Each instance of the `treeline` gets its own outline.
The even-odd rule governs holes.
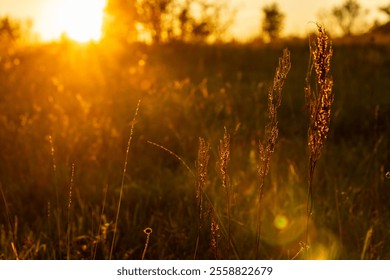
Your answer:
[[[108,0],[104,12],[104,17],[102,29],[102,39],[108,42],[116,42],[123,44],[138,42],[158,43],[175,41],[188,42],[215,42],[233,39],[229,33],[231,27],[236,24],[235,20],[236,10],[223,1],[197,0]],[[348,36],[367,31],[371,28],[381,26],[377,20],[369,25],[366,18],[368,11],[363,7],[358,0],[345,0],[340,4],[335,6],[329,10],[320,11],[318,19],[312,19],[325,26],[331,35]],[[259,13],[260,24],[259,29],[252,32],[257,39],[268,41],[274,41],[281,38],[285,24],[286,14],[277,3],[273,2],[262,7]],[[16,41],[28,42],[37,41],[38,36],[32,32],[33,20],[21,20],[13,19],[8,16],[2,16],[0,20],[0,45],[8,47]],[[390,4],[378,7],[378,11],[390,17]]]

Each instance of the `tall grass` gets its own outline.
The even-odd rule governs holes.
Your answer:
[[[333,53],[332,44],[327,33],[323,27],[318,24],[318,35],[315,44],[310,46],[310,54],[311,58],[309,64],[309,69],[306,78],[305,92],[306,102],[309,112],[310,120],[308,132],[309,162],[309,173],[307,197],[307,218],[305,236],[305,246],[309,246],[309,223],[312,215],[313,207],[313,184],[314,172],[329,131],[329,127],[331,115],[331,106],[333,102],[333,94],[332,90],[333,84],[333,80],[330,74],[330,64]],[[314,82],[314,89],[311,87]]]
[[[72,200],[74,189],[75,164],[72,164],[71,171],[71,176],[69,186],[69,193],[67,207],[67,259],[70,260],[71,247],[72,227],[71,219],[72,215]]]
[[[210,158],[210,146],[203,138],[199,138],[199,144],[197,160],[196,165],[197,170],[196,177],[196,194],[198,217],[197,216],[198,223],[197,227],[198,231],[196,239],[196,244],[194,252],[194,259],[196,259],[198,254],[199,244],[204,221],[204,194],[207,184],[208,166]],[[212,246],[212,247],[216,248],[216,240]]]
[[[127,170],[128,161],[130,148],[133,137],[135,123],[137,118],[141,100],[139,100],[135,111],[134,116],[131,122],[131,128],[126,150],[124,163],[122,177],[119,196],[114,227],[113,235],[112,239],[110,253],[109,258],[111,261],[113,254],[114,246],[116,241],[116,237],[118,228],[119,217],[122,200],[124,188],[125,179]]]
[[[230,179],[228,173],[228,166],[230,159],[230,136],[227,132],[226,127],[225,129],[223,137],[220,141],[218,151],[217,172],[219,177],[221,181],[222,187],[224,189],[226,196],[227,233],[227,258],[230,259],[231,245],[232,240],[231,223],[231,188]]]
[[[259,177],[258,204],[257,206],[258,210],[256,240],[256,258],[258,258],[260,253],[260,247],[263,213],[263,207],[264,186],[265,178],[269,172],[271,156],[274,151],[279,132],[278,124],[277,111],[281,104],[282,97],[281,93],[288,73],[291,67],[290,57],[290,53],[288,49],[284,49],[282,57],[279,59],[279,63],[277,68],[275,74],[272,86],[269,87],[268,94],[268,122],[265,128],[265,133],[263,141],[259,141],[259,165],[258,169]]]

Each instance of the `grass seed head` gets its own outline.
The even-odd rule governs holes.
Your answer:
[[[274,151],[275,146],[279,131],[278,126],[277,115],[277,111],[281,104],[281,92],[289,71],[291,67],[290,57],[290,53],[288,49],[284,49],[282,57],[279,60],[278,66],[275,73],[273,84],[268,91],[268,123],[265,129],[265,136],[263,142],[259,141],[259,158],[260,162],[258,172],[261,178],[263,178],[268,174],[269,168],[269,164],[271,155]]]
[[[219,151],[219,158],[217,164],[217,170],[221,180],[224,188],[227,188],[229,179],[227,170],[229,161],[230,159],[230,136],[227,132],[226,127],[223,138],[223,139],[220,140]]]
[[[331,106],[333,102],[333,94],[332,90],[333,84],[333,80],[330,74],[330,63],[333,53],[332,44],[326,32],[322,26],[318,25],[318,34],[316,42],[311,48],[312,64],[308,72],[305,89],[306,101],[309,110],[310,118],[310,122],[308,134],[308,143],[311,157],[315,162],[320,156],[320,154],[328,134],[331,114]],[[315,90],[312,89],[310,83],[311,75],[313,67],[315,72]]]

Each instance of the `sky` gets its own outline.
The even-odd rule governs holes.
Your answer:
[[[260,30],[261,22],[262,7],[275,2],[279,4],[279,9],[286,15],[284,35],[302,35],[307,34],[308,30],[312,30],[314,25],[310,23],[319,21],[319,15],[330,11],[333,7],[341,5],[345,0],[230,0],[232,7],[237,7],[236,25],[232,27],[232,33],[238,37],[244,37],[251,36],[248,31],[253,30],[252,34],[256,34]],[[367,19],[372,20],[376,18],[380,20],[386,20],[386,15],[378,11],[378,7],[390,4],[390,0],[359,0],[359,2],[364,9],[368,9]]]
[[[65,27],[70,17],[81,19],[83,13],[93,14],[100,18],[104,4],[104,0],[0,0],[0,16],[8,15],[19,19],[28,18],[33,19],[33,30],[40,34],[41,39],[46,40],[57,38],[65,31],[72,37],[78,37],[77,32],[81,33],[81,23],[76,21],[71,32],[69,27]],[[249,39],[259,34],[261,18],[262,14],[261,9],[266,5],[274,2],[278,3],[281,10],[286,16],[285,22],[284,35],[304,35],[309,30],[314,27],[309,23],[320,19],[317,16],[325,11],[330,11],[333,6],[342,4],[343,0],[226,0],[231,8],[236,11],[236,16],[235,21],[230,30],[233,36],[239,39]],[[378,12],[378,7],[385,5],[390,4],[390,0],[359,0],[359,2],[368,12],[367,18],[371,20],[375,18],[381,19],[385,19],[385,15]],[[70,3],[79,5],[84,2],[87,3],[94,3],[94,5],[90,5],[83,9],[75,9]],[[100,20],[95,18],[90,22],[94,22],[96,30],[90,32],[99,32],[100,26],[96,23]],[[98,37],[98,34],[92,35],[91,33],[90,37]],[[218,3],[222,0],[214,0]],[[77,13],[81,14],[78,18]]]

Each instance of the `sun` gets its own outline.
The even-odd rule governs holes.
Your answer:
[[[52,22],[56,27],[56,31],[57,35],[65,34],[69,38],[79,42],[87,42],[93,40],[98,41],[101,37],[101,30],[103,19],[103,11],[107,0],[57,0],[55,5],[52,7],[54,8]]]

